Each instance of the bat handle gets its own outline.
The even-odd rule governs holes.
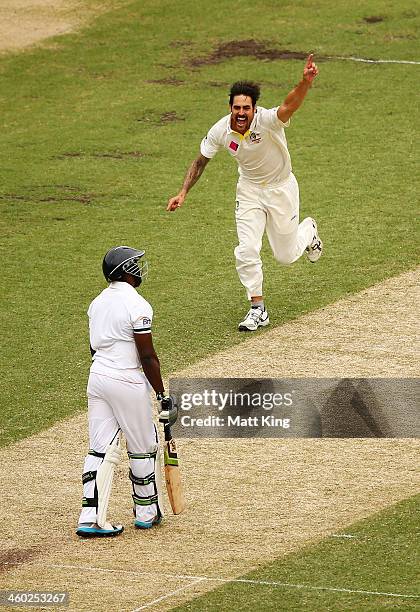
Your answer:
[[[121,438],[119,434],[120,434],[121,430],[119,427],[116,433],[112,439],[110,444],[112,444],[117,437],[118,437],[117,442],[118,446],[120,444]]]
[[[171,440],[172,438],[172,434],[171,429],[169,423],[165,424],[164,425],[164,433],[165,441],[167,442]]]

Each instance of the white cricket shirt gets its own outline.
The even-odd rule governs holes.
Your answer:
[[[91,372],[112,376],[135,382],[139,380],[141,364],[135,343],[134,334],[140,334],[151,333],[151,328],[153,313],[151,305],[128,283],[116,281],[112,283],[93,300],[88,309],[90,345],[95,351],[91,368]],[[123,375],[120,371],[125,370]]]
[[[248,131],[243,135],[231,130],[231,114],[225,116],[212,126],[207,135],[202,141],[200,148],[202,155],[210,159],[221,149],[226,149],[231,156],[237,160],[240,178],[261,185],[274,185],[286,179],[292,170],[284,128],[289,126],[290,122],[284,123],[277,116],[278,107],[269,109],[257,106],[253,120]]]

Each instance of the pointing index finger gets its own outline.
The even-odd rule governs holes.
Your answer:
[[[314,54],[312,53],[310,53],[307,59],[306,66],[309,67],[311,66]]]

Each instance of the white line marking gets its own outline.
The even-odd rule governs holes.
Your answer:
[[[181,575],[162,573],[159,572],[159,576],[179,580],[189,580],[228,583],[238,583],[291,588],[326,591],[352,593],[367,595],[384,596],[402,598],[419,599],[420,595],[372,591],[356,589],[340,588],[317,586],[303,584],[285,583],[274,581],[267,581],[247,579],[242,579],[213,577],[179,574]],[[102,572],[107,573],[117,573],[138,576],[152,576],[156,577],[156,572],[140,572],[129,570],[115,569],[85,566],[80,566],[56,564],[41,564],[43,568],[72,569],[78,571]],[[40,565],[35,563],[31,565]]]
[[[167,594],[160,597],[141,606],[133,610],[132,612],[138,612],[145,609],[166,599],[176,594],[181,591],[185,590],[204,580],[204,581],[207,579],[199,577],[195,580],[189,584],[185,585],[174,590]]]
[[[381,64],[385,63],[386,64],[403,64],[416,65],[420,65],[420,61],[400,60],[393,60],[379,59],[377,60],[364,58],[360,58],[351,56],[347,57],[341,56],[327,56],[327,59],[334,60],[343,60],[359,62],[366,63]]]
[[[357,536],[348,534],[331,534],[331,537],[340,538],[357,538]]]

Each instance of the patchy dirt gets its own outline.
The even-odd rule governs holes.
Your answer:
[[[66,152],[64,153],[56,156],[53,158],[57,159],[74,158],[85,157],[85,154],[81,152]]]
[[[114,159],[139,158],[143,157],[146,155],[139,151],[130,151],[124,152],[116,150],[117,151],[101,152],[96,152],[88,154],[83,152],[66,152],[62,154],[58,155],[54,157],[55,159],[78,158],[84,158],[91,157],[95,158]]]
[[[139,158],[144,157],[145,154],[139,151],[130,151],[126,152],[116,151],[110,152],[104,152],[102,153],[98,152],[92,154],[92,157],[99,158],[123,159],[130,158]]]
[[[141,116],[136,118],[135,121],[141,123],[151,124],[157,126],[162,126],[172,122],[180,121],[184,121],[185,118],[177,114],[176,110],[171,110],[157,115],[156,111],[145,111]]]
[[[89,204],[100,195],[99,194],[90,192],[84,192],[83,188],[66,185],[59,186],[50,185],[36,186],[27,189],[26,193],[22,193],[18,194],[14,193],[6,193],[0,194],[0,200],[13,201],[21,201],[41,203],[48,202],[77,202],[85,204]],[[50,193],[47,195],[42,191],[45,190],[50,192],[57,189],[56,193]]]
[[[191,45],[191,41],[187,40],[174,40],[169,43],[170,48],[171,47],[174,48],[187,47]]]
[[[0,573],[4,572],[25,563],[31,562],[38,557],[43,550],[39,547],[34,547],[30,548],[20,548],[10,549],[6,551],[0,551]]]
[[[170,111],[165,113],[160,116],[160,122],[163,124],[179,121],[184,121],[185,119],[184,118],[177,115],[176,111]]]
[[[39,202],[58,202],[62,201],[65,202],[76,202],[84,204],[90,204],[94,198],[96,194],[83,194],[85,195],[73,196],[50,196],[36,200]]]
[[[156,79],[152,80],[148,80],[145,82],[152,84],[168,85],[177,86],[181,86],[187,83],[186,82],[186,81],[172,77],[167,77],[169,78]]]
[[[253,39],[247,40],[234,40],[222,43],[212,52],[204,56],[186,59],[185,64],[193,69],[206,65],[217,64],[236,57],[248,57],[264,61],[287,60],[305,60],[309,54],[310,50],[306,51],[298,51],[271,47],[269,41],[265,42],[257,41]],[[315,53],[316,62],[349,60],[354,61],[363,61],[375,63],[385,61],[369,57],[356,58],[351,56],[347,57],[336,55],[322,55]],[[373,23],[382,18],[375,17],[365,18],[373,20],[369,23]],[[403,37],[410,38],[411,34]]]
[[[227,59],[250,56],[256,59],[270,61],[279,60],[289,60],[293,59],[304,60],[308,57],[308,52],[304,51],[293,51],[286,49],[281,49],[271,48],[267,42],[263,42],[252,39],[246,40],[236,40],[221,43],[216,49],[206,56],[190,59],[186,62],[193,67],[198,67],[204,65],[217,64]],[[322,56],[317,55],[317,61],[324,59]]]
[[[370,24],[383,22],[384,20],[384,18],[380,16],[368,16],[370,17],[365,17],[364,16],[363,21]]]

